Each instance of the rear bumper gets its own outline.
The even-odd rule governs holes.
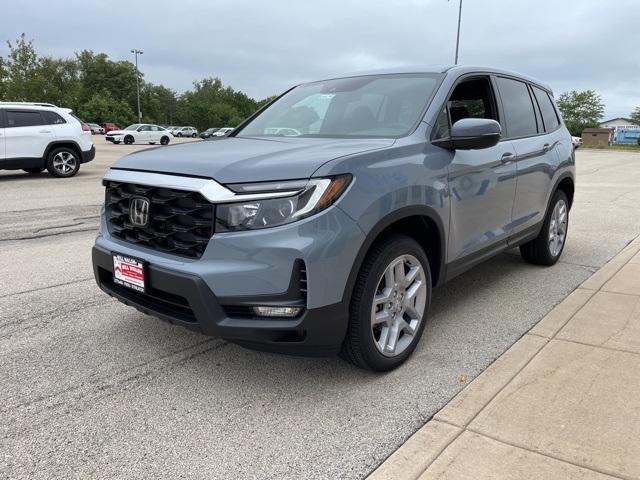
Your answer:
[[[111,252],[99,246],[93,246],[92,256],[95,279],[100,288],[123,303],[134,307],[142,312],[205,334],[222,338],[249,348],[295,355],[316,356],[328,356],[337,354],[345,334],[348,321],[348,309],[346,301],[318,308],[306,309],[299,317],[292,319],[272,319],[241,316],[235,317],[222,307],[217,297],[204,280],[199,276],[176,271],[150,264],[147,271],[147,293],[139,293],[113,283],[113,266]]]
[[[95,145],[92,145],[89,151],[84,152],[83,150],[82,155],[81,163],[87,163],[93,160],[95,157],[96,152]]]

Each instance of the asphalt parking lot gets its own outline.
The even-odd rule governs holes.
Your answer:
[[[586,150],[577,152],[578,183],[563,260],[551,269],[524,264],[517,252],[504,253],[435,291],[431,316],[422,341],[413,357],[402,368],[385,375],[368,374],[337,359],[300,359],[253,352],[149,318],[101,293],[93,281],[90,257],[103,191],[99,181],[106,168],[122,154],[145,147],[104,144],[98,136],[96,160],[84,166],[74,179],[56,180],[45,173],[34,176],[18,172],[0,172],[0,438],[0,477],[15,478],[361,478],[370,472],[462,388],[584,280],[640,233],[640,154]]]

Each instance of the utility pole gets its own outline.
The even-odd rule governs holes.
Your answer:
[[[138,55],[142,55],[143,51],[136,49],[131,49],[131,53],[135,55],[136,76],[137,96],[138,123],[142,123],[142,115],[140,103],[140,91],[139,78],[138,59]]]
[[[456,44],[455,57],[455,65],[459,64],[458,63],[459,53],[460,31],[461,25],[462,3],[462,0],[459,0],[459,13],[458,17],[457,34]]]

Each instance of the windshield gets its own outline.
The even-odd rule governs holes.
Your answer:
[[[301,85],[291,90],[277,100],[242,129],[236,136],[242,137],[255,136],[263,137],[270,136],[339,137],[400,137],[410,132],[417,123],[441,76],[437,74],[394,74],[343,78]]]
[[[134,124],[125,128],[124,130],[136,130],[139,126],[140,128],[140,124]]]

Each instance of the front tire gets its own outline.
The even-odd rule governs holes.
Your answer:
[[[392,370],[402,364],[414,351],[423,332],[429,307],[432,289],[430,268],[426,254],[420,245],[412,238],[404,235],[394,234],[385,237],[375,243],[367,254],[359,273],[351,296],[349,325],[342,349],[342,356],[355,365],[362,368],[380,372]]]
[[[182,137],[182,135],[183,134],[179,133],[178,132],[177,137]]]
[[[554,265],[560,257],[565,246],[569,220],[569,203],[566,195],[562,190],[557,190],[554,194],[551,201],[541,230],[538,236],[533,240],[519,247],[523,259],[529,263],[546,266]]]
[[[129,145],[133,144],[134,142],[134,138],[130,135],[126,135],[124,139],[124,144]]]
[[[73,150],[67,147],[61,147],[52,150],[47,158],[46,167],[49,173],[54,176],[60,178],[70,178],[78,173],[80,166],[80,162],[78,154]]]

